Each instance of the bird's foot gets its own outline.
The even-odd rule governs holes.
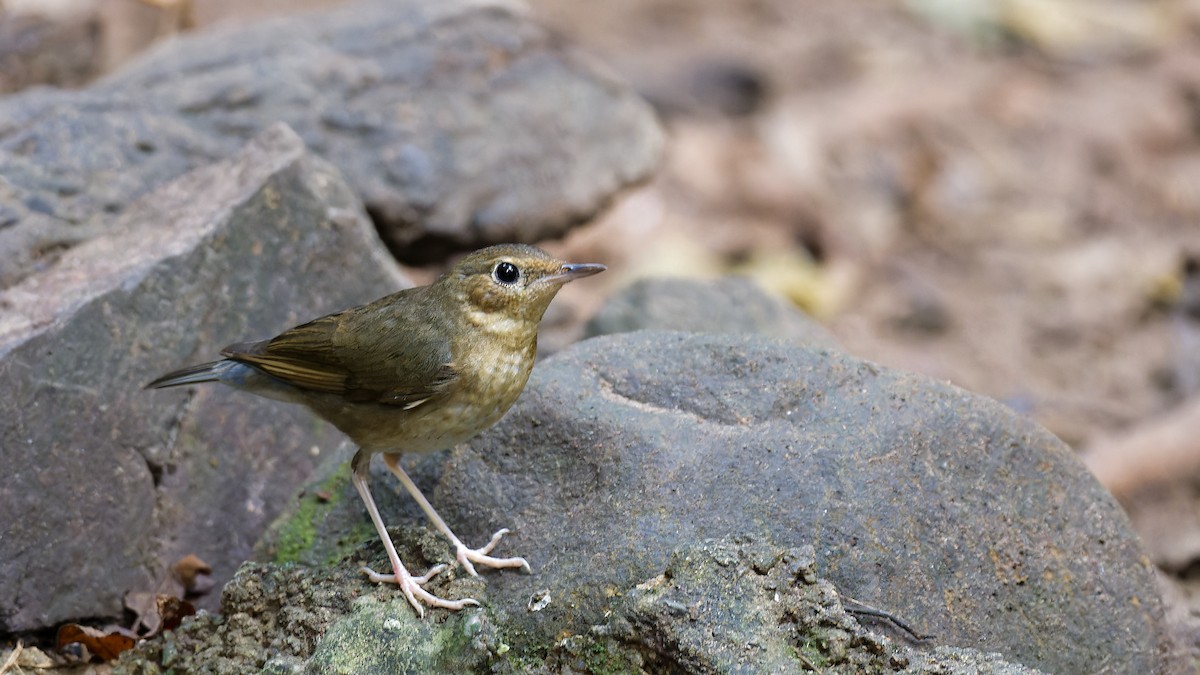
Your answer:
[[[396,583],[405,595],[408,601],[420,617],[424,617],[424,607],[421,603],[433,607],[439,607],[455,611],[461,610],[468,606],[478,606],[479,602],[472,598],[465,598],[457,600],[447,600],[434,595],[424,589],[423,585],[448,567],[442,563],[430,569],[426,574],[420,577],[414,577],[405,570],[402,566],[395,569],[393,574],[380,574],[365,566],[361,569],[373,583]]]
[[[526,573],[532,573],[527,561],[522,557],[498,558],[487,555],[494,549],[504,535],[511,531],[505,527],[495,533],[487,544],[478,549],[469,549],[456,539],[456,559],[466,570],[471,576],[478,576],[474,566],[476,564],[486,567],[497,568],[520,568]]]

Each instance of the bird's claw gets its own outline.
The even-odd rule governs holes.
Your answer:
[[[464,598],[457,600],[447,600],[434,595],[424,589],[423,585],[448,567],[444,564],[439,564],[430,569],[426,574],[420,577],[413,577],[401,568],[397,570],[392,574],[380,574],[365,566],[361,569],[373,583],[394,583],[398,585],[411,605],[416,611],[419,617],[424,617],[424,607],[422,603],[431,607],[439,607],[455,611],[461,610],[468,606],[479,606],[479,602],[472,598]]]
[[[414,577],[413,580],[418,584],[423,585],[433,578],[435,576],[449,567],[445,564],[438,564],[433,567],[424,575],[420,577]]]
[[[364,566],[360,569],[368,576],[369,580],[375,583],[396,583],[399,585],[396,574],[381,574],[374,571],[368,567]],[[447,564],[438,564],[427,571],[426,574],[420,577],[414,577],[408,575],[411,580],[420,585],[426,584],[435,576],[447,568]]]
[[[469,549],[459,541],[456,548],[456,559],[471,576],[478,576],[474,564],[494,568],[520,568],[526,573],[532,573],[527,561],[522,557],[497,558],[488,555],[495,547],[504,535],[511,531],[507,528],[503,528],[494,534],[488,543],[477,549]]]

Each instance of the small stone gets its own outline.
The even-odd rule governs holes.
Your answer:
[[[751,333],[788,339],[810,346],[836,347],[836,341],[823,327],[791,304],[766,292],[753,281],[744,277],[727,277],[715,280],[703,280],[668,278],[654,278],[637,280],[610,298],[584,329],[588,337],[641,330],[670,330],[709,333]]]

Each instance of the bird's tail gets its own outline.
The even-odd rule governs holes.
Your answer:
[[[207,382],[220,381],[224,369],[218,367],[226,361],[217,361],[196,365],[170,372],[148,383],[144,388],[165,388]]]

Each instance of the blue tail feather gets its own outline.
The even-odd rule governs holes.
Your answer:
[[[237,389],[246,390],[264,397],[291,402],[306,402],[304,397],[297,398],[296,388],[249,365],[230,359],[226,359],[192,366],[167,373],[144,386],[148,389],[167,388],[209,382],[218,382]]]
[[[224,361],[217,361],[192,366],[167,373],[144,386],[148,389],[173,387],[205,382],[220,381],[223,368],[218,368]]]

